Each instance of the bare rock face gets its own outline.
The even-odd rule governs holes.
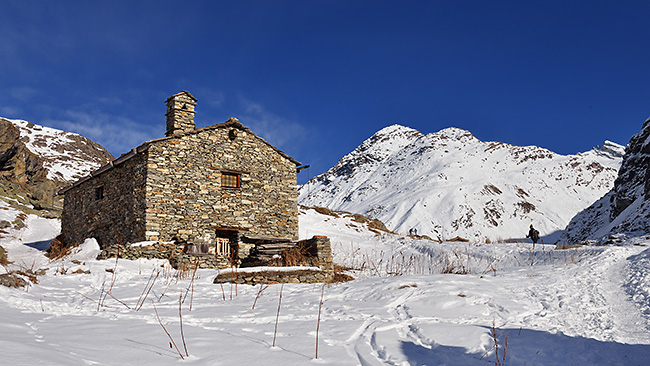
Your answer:
[[[563,236],[563,241],[576,242],[587,240],[606,241],[612,237],[632,237],[650,235],[650,118],[644,122],[641,131],[632,137],[626,149],[623,160],[612,190],[598,201],[574,217],[567,227]]]
[[[112,155],[101,146],[79,135],[40,126],[24,121],[11,120],[0,118],[0,192],[4,196],[18,196],[26,198],[37,209],[52,208],[54,203],[54,196],[57,190],[69,184],[114,159]]]
[[[643,195],[644,201],[650,199],[650,174],[647,173],[650,166],[650,118],[643,125],[642,131],[632,137],[629,143],[617,178],[615,182],[613,207],[610,218],[613,220],[617,217],[635,201]]]
[[[36,208],[52,206],[52,201],[56,188],[56,184],[47,178],[47,171],[43,166],[41,159],[36,155],[28,150],[25,145],[19,140],[20,134],[18,128],[10,122],[6,120],[0,119],[0,183],[9,193],[26,195]]]

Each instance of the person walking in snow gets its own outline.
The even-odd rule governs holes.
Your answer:
[[[536,244],[538,242],[539,238],[539,232],[535,229],[534,228],[532,224],[531,223],[529,232],[526,237],[531,239],[533,242],[533,244]]]

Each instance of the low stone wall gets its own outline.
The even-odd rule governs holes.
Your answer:
[[[174,243],[164,242],[156,242],[148,245],[144,245],[132,246],[128,244],[114,244],[106,246],[98,256],[97,259],[104,259],[113,258],[117,256],[120,258],[134,260],[141,258],[150,259],[165,259],[169,260],[176,257],[182,256],[184,245],[178,245]]]
[[[332,273],[334,269],[331,248],[330,239],[325,236],[320,236],[316,235],[310,239],[302,241],[310,248],[311,253],[317,260],[315,264],[319,267],[324,271]]]
[[[185,244],[165,242],[154,242],[144,245],[133,246],[126,244],[114,244],[105,247],[96,259],[105,259],[117,257],[132,260],[136,260],[140,258],[168,260],[173,267],[179,270],[190,270],[196,268],[198,262],[198,268],[231,268],[230,259],[226,256],[216,256],[212,254],[200,255],[192,255],[184,253]],[[286,252],[281,253],[277,259],[262,262],[258,261],[250,262],[257,266],[296,266],[319,267],[322,271],[314,271],[314,279],[309,279],[306,283],[321,282],[332,280],[334,267],[332,260],[331,247],[329,238],[322,236],[315,236],[312,238],[294,243],[295,249],[292,253]],[[282,282],[290,282],[288,281],[268,278],[269,281]],[[298,279],[295,283],[301,283],[305,281]]]
[[[207,255],[189,255],[186,254],[170,259],[170,263],[176,270],[191,270],[197,267],[198,262],[198,268],[203,269],[226,268],[232,267],[228,257],[217,257],[211,254]]]
[[[271,271],[249,272],[242,272],[224,273],[216,277],[214,281],[215,284],[224,283],[231,283],[251,285],[264,284],[287,283],[325,283],[332,282],[333,278],[333,274],[329,272],[316,270],[296,270],[294,271]]]
[[[120,244],[115,244],[108,246],[102,250],[97,259],[106,259],[118,256],[123,259],[136,260],[140,258],[168,260],[172,267],[181,270],[195,269],[198,261],[198,268],[226,268],[230,267],[230,263],[227,257],[216,257],[213,255],[189,255],[183,253],[184,244],[178,244],[166,242],[156,242],[148,245],[135,246]]]

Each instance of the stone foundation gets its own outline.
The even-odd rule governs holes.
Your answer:
[[[333,277],[332,273],[316,270],[297,270],[293,271],[270,271],[248,272],[237,272],[221,274],[215,278],[214,283],[231,283],[251,285],[264,284],[287,283],[327,283],[332,282]]]
[[[254,245],[250,252],[250,256],[235,264],[249,267],[256,266],[270,266],[274,267],[291,266],[319,267],[322,271],[312,271],[307,282],[330,282],[333,276],[333,266],[330,241],[326,236],[314,236],[313,238],[296,242],[284,242],[285,249],[274,256],[264,256],[256,257],[260,252]],[[123,244],[115,244],[104,247],[97,259],[105,259],[117,257],[132,260],[136,260],[140,258],[168,260],[174,269],[183,270],[191,270],[197,267],[202,269],[207,268],[223,269],[232,267],[230,257],[201,254],[197,255],[185,253],[187,244],[170,242],[154,242],[150,244],[134,246]],[[292,282],[299,283],[306,282],[300,279],[287,281],[273,277],[266,280],[277,282]],[[261,282],[256,279],[250,279],[240,283]],[[248,248],[252,245],[241,243],[240,245]],[[258,246],[265,245],[259,242]]]

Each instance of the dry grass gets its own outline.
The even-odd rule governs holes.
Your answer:
[[[12,263],[12,262],[9,261],[5,250],[4,247],[0,246],[0,265],[5,266],[6,266]]]
[[[582,247],[584,245],[578,244],[570,244],[562,243],[564,244],[560,244],[556,245],[555,249],[558,250],[564,250],[578,248]]]
[[[495,360],[493,364],[495,366],[505,366],[506,362],[508,344],[509,336],[510,335],[506,334],[504,339],[504,343],[501,345],[498,337],[497,330],[495,326],[495,322],[493,321],[490,334],[493,344],[492,348],[494,351]],[[487,353],[486,358],[489,366],[490,363],[488,358],[487,360]],[[501,349],[501,354],[498,353]]]
[[[336,212],[324,207],[315,206],[313,207],[312,207],[315,211],[321,214],[330,216],[338,218],[339,216]]]
[[[32,267],[33,268],[27,268],[21,265],[21,268],[17,270],[9,271],[1,276],[5,277],[0,282],[0,284],[10,287],[22,287],[26,286],[30,283],[37,284],[39,275],[44,275],[46,271],[42,270],[36,270]]]
[[[298,245],[292,248],[286,250],[282,252],[279,265],[283,266],[290,266],[311,265],[316,258],[310,254],[309,248],[301,243],[298,244]]]
[[[472,273],[472,269],[470,268],[469,264],[465,264],[461,257],[459,256],[457,252],[453,252],[451,256],[446,254],[442,268],[440,271],[441,274],[467,274]]]
[[[343,273],[341,272],[335,272],[334,274],[331,282],[333,283],[337,283],[348,282],[354,280],[354,277],[351,276]]]
[[[454,274],[476,274],[483,275],[487,274],[496,275],[498,271],[504,268],[538,265],[559,264],[569,265],[580,261],[594,253],[597,249],[587,249],[553,250],[554,246],[540,246],[535,250],[531,247],[508,256],[502,256],[492,255],[485,251],[474,253],[469,245],[462,243],[456,247],[435,248],[428,246],[422,246],[414,252],[407,250],[397,250],[363,249],[356,247],[353,242],[349,244],[333,243],[333,251],[338,254],[336,258],[340,270],[355,276],[379,277],[409,275]]]
[[[53,239],[50,243],[50,247],[47,250],[48,257],[52,260],[61,258],[65,256],[69,255],[72,249],[72,246],[66,244],[63,240],[62,234]]]

